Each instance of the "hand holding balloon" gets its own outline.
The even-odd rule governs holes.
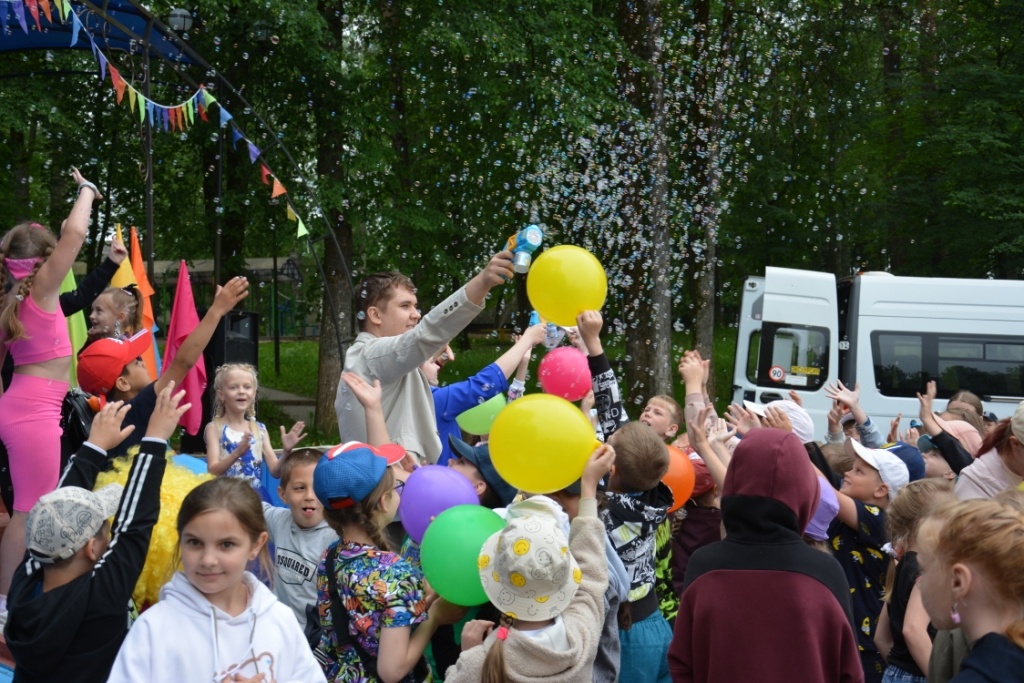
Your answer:
[[[598,483],[613,467],[616,455],[614,450],[609,444],[601,444],[591,455],[586,464],[581,479],[581,498],[595,498]]]

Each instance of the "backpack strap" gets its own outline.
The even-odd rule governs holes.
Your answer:
[[[335,561],[338,555],[337,550],[339,544],[335,544],[328,553],[326,560],[328,585],[333,626],[339,651],[345,645],[351,646],[360,658],[364,671],[375,680],[380,680],[377,671],[377,659],[362,646],[358,639],[351,635],[349,629],[349,612],[342,604],[337,581],[337,570],[344,566],[346,560],[342,559],[339,567],[335,568]]]

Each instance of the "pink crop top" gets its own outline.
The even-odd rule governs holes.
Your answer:
[[[29,295],[18,307],[18,316],[25,328],[26,338],[7,344],[13,359],[15,367],[70,356],[72,351],[67,323],[62,311],[49,312],[43,311]]]

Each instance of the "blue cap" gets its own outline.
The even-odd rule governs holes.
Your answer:
[[[983,421],[988,422],[999,422],[999,418],[994,412],[990,411],[982,412],[982,417]]]
[[[512,502],[516,495],[517,489],[504,480],[494,467],[489,452],[488,444],[483,444],[472,446],[450,434],[449,442],[453,450],[459,457],[463,458],[476,467],[487,484],[494,492],[501,503],[506,506]]]
[[[886,449],[898,457],[907,467],[910,482],[922,479],[925,475],[925,464],[920,450],[911,445],[904,442],[898,442],[894,445]]]
[[[366,444],[351,442],[330,449],[321,458],[315,467],[313,487],[316,495],[325,508],[336,509],[343,509],[365,500],[380,482],[388,465],[387,460]]]
[[[923,434],[918,438],[917,447],[920,453],[928,452],[937,448],[929,435]]]

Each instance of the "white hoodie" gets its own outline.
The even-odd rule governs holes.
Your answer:
[[[210,603],[204,595],[191,585],[180,571],[160,590],[160,601],[143,613],[130,630],[119,651],[108,682],[170,681],[211,682],[219,683],[237,672],[248,678],[264,672],[264,683],[297,683],[326,682],[325,675],[315,659],[291,610],[250,573],[246,572],[244,579],[252,597],[245,611],[237,617],[232,617]]]

